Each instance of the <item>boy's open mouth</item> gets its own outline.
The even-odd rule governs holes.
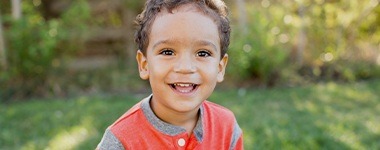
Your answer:
[[[180,92],[181,93],[189,93],[195,90],[196,90],[199,85],[198,84],[188,83],[172,83],[174,84],[169,84],[172,88],[173,89],[176,91]]]

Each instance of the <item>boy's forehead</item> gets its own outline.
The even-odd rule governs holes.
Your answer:
[[[169,14],[172,14],[180,12],[196,12],[201,13],[201,14],[206,16],[201,9],[195,6],[197,4],[190,3],[188,4],[184,4],[180,5],[169,11],[167,8],[165,8],[156,16],[158,17]]]

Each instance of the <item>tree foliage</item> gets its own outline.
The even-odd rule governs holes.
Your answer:
[[[282,0],[241,0],[237,1],[227,0],[231,11],[232,37],[229,51],[230,59],[227,72],[227,76],[234,85],[241,85],[250,86],[257,85],[270,86],[278,84],[290,85],[329,80],[350,81],[380,77],[380,6],[378,0],[353,0],[349,1],[339,0]],[[0,0],[1,18],[3,22],[8,70],[0,72],[0,97],[5,99],[22,97],[58,95],[72,91],[86,91],[86,89],[127,89],[140,78],[130,79],[125,77],[133,73],[135,48],[133,42],[133,18],[141,11],[144,1],[130,0],[91,1],[85,0],[64,0],[52,1],[44,0],[22,1],[22,17],[18,20],[12,19],[12,9],[10,0]],[[105,45],[100,53],[102,57],[116,58],[119,63],[128,65],[118,65],[115,70],[96,68],[94,72],[73,71],[65,64],[70,64],[70,60],[80,57],[89,57],[95,51]]]
[[[80,41],[83,41],[86,29],[84,22],[90,17],[88,4],[84,1],[77,1],[74,6],[70,8],[67,12],[63,14],[62,18],[48,20],[44,19],[34,4],[30,1],[26,1],[22,4],[24,13],[23,17],[18,19],[17,20],[9,17],[5,22],[10,25],[6,32],[6,36],[8,49],[6,57],[8,64],[8,70],[1,72],[0,77],[0,85],[8,85],[0,90],[0,97],[10,98],[37,95],[45,95],[49,94],[53,86],[57,83],[51,78],[58,73],[61,68],[61,58],[65,55],[70,54],[71,49],[76,49],[80,45]],[[72,17],[74,15],[77,17]]]
[[[380,24],[379,1],[375,0],[359,1],[360,0],[346,1],[325,1],[321,0],[315,1],[308,0],[286,1],[274,1],[262,0],[260,1],[248,1],[246,7],[248,11],[248,34],[243,34],[239,28],[235,28],[231,44],[230,53],[232,56],[232,66],[230,66],[230,75],[242,80],[255,79],[264,84],[270,84],[272,80],[281,83],[292,82],[299,83],[308,80],[316,81],[321,80],[337,80],[354,81],[360,79],[379,77],[380,53],[379,48],[380,38],[379,40]],[[298,54],[300,45],[304,45],[299,56]],[[300,64],[296,64],[298,60],[302,60]],[[233,19],[239,17],[233,15]]]

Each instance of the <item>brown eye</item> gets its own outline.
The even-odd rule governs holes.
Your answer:
[[[202,57],[207,57],[211,56],[211,53],[207,51],[199,51],[197,54],[197,56]]]
[[[172,50],[168,49],[164,49],[158,54],[164,55],[168,55],[169,56],[174,55],[174,52]]]

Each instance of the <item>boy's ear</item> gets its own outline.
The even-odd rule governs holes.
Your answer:
[[[218,71],[219,71],[217,76],[217,80],[218,82],[222,82],[224,80],[224,76],[226,68],[228,61],[228,54],[227,55],[226,53],[220,61],[218,67]]]
[[[136,56],[137,61],[138,65],[139,72],[140,78],[144,79],[145,80],[149,79],[149,72],[148,63],[146,58],[143,53],[139,50],[138,49]]]

